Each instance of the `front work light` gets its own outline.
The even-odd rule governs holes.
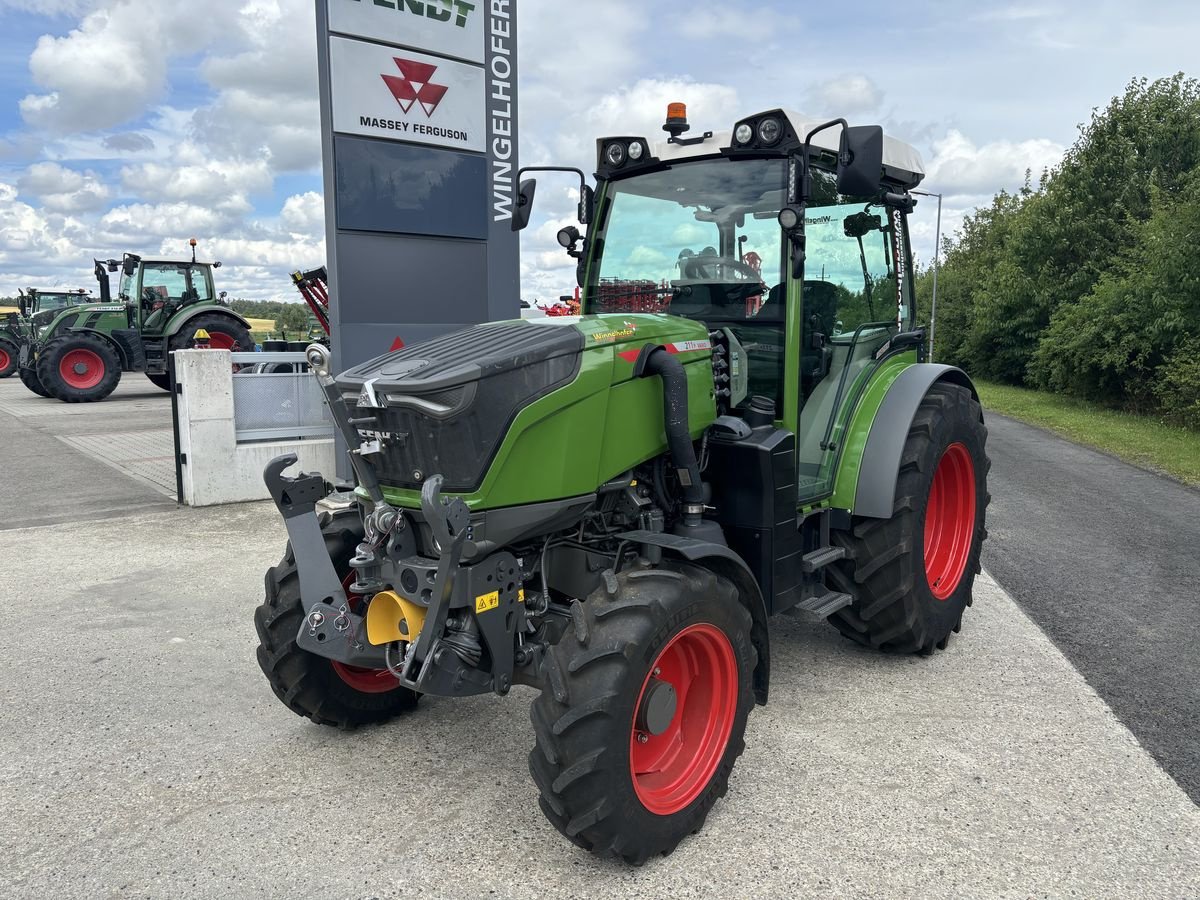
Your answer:
[[[791,232],[799,225],[799,215],[798,210],[793,207],[788,206],[781,209],[778,214],[778,221],[781,227],[786,231]]]
[[[772,145],[778,142],[782,134],[782,127],[780,121],[772,116],[764,119],[759,123],[758,130],[758,136],[761,143],[768,145]]]
[[[626,158],[626,154],[625,145],[615,142],[609,144],[605,150],[605,157],[610,166],[616,168],[621,166],[624,162]]]
[[[747,144],[753,139],[753,128],[747,123],[741,123],[736,127],[734,136],[737,143],[743,145]]]
[[[644,150],[643,144],[639,141],[632,141],[628,147],[628,157],[630,160],[637,161],[642,157]]]

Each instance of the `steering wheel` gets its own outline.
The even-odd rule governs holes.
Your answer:
[[[710,281],[747,281],[755,283],[762,283],[761,273],[749,265],[736,259],[714,255],[698,255],[681,258],[681,275],[687,279]],[[730,273],[741,277],[725,278],[725,273]]]

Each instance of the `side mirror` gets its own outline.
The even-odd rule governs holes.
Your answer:
[[[123,264],[123,271],[125,275],[131,277],[135,274],[137,266],[137,261],[133,259],[126,259]]]
[[[523,230],[528,224],[532,209],[536,188],[536,179],[528,179],[520,182],[516,206],[513,211],[511,225],[513,231]]]
[[[837,177],[837,188],[840,193],[852,196],[873,196],[879,192],[883,158],[883,128],[878,126],[843,127],[840,143]]]

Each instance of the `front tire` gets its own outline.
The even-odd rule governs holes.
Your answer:
[[[917,409],[902,454],[891,519],[855,517],[850,530],[832,533],[833,544],[846,548],[845,558],[827,568],[831,586],[854,597],[852,604],[829,616],[829,622],[851,640],[883,651],[928,653],[946,647],[950,634],[959,631],[964,610],[971,605],[974,576],[979,573],[982,542],[986,538],[985,515],[989,500],[986,479],[990,464],[985,451],[987,433],[980,406],[968,389],[951,383],[935,382]]]
[[[101,401],[110,395],[119,383],[122,371],[121,362],[116,350],[106,339],[91,333],[75,333],[53,338],[40,353],[37,360],[37,377],[51,396],[68,403]]]
[[[295,559],[290,542],[280,563],[267,571],[265,578],[265,599],[253,615],[260,642],[256,657],[276,696],[293,712],[316,723],[346,729],[387,720],[416,707],[417,693],[400,686],[390,672],[343,665],[299,648],[296,639],[304,614]],[[322,528],[327,549],[340,577],[347,579],[350,573],[349,563],[363,535],[358,515],[352,511],[336,516]],[[347,594],[353,607],[357,595]]]
[[[540,791],[540,805],[548,820],[572,842],[601,856],[615,856],[638,865],[654,855],[671,853],[684,837],[699,830],[712,806],[725,794],[734,763],[744,749],[744,730],[754,699],[751,684],[757,656],[750,639],[752,620],[732,583],[698,566],[666,563],[663,567],[636,570],[617,576],[617,592],[610,597],[602,588],[572,607],[572,626],[548,653],[545,662],[545,687],[530,709],[537,741],[529,757],[530,771]]]

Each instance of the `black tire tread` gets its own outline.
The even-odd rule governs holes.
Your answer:
[[[36,364],[37,378],[50,397],[69,403],[86,402],[98,402],[108,397],[118,385],[122,374],[122,365],[120,356],[110,341],[94,333],[82,332],[70,332],[53,337],[39,352]],[[58,357],[72,347],[83,347],[102,357],[106,366],[103,379],[93,388],[82,390],[65,385],[58,370]]]
[[[663,625],[672,599],[706,597],[730,609],[747,637],[751,674],[757,657],[749,641],[752,619],[732,583],[699,566],[665,563],[663,567],[618,574],[618,591],[610,597],[602,589],[585,602],[575,601],[571,609],[572,626],[546,656],[546,687],[530,708],[536,743],[529,756],[529,770],[540,791],[539,805],[549,821],[577,846],[602,856],[613,856],[638,866],[652,856],[670,854],[683,837],[700,829],[713,803],[725,793],[734,761],[744,748],[745,717],[754,702],[749,673],[740,688],[739,711],[724,760],[703,794],[678,816],[687,816],[687,829],[668,836],[640,833],[631,840],[631,823],[623,816],[613,816],[619,807],[612,795],[612,778],[629,777],[613,768],[626,759],[612,744],[613,734],[629,736],[618,708],[629,684],[640,683],[631,643],[620,639],[621,634],[651,635]]]
[[[275,695],[293,712],[318,724],[348,730],[361,725],[384,722],[417,706],[417,695],[404,688],[382,694],[364,694],[347,687],[333,670],[329,660],[307,652],[297,645],[296,636],[304,617],[300,594],[298,570],[289,544],[280,563],[268,569],[264,577],[265,599],[254,611],[254,623],[260,642],[256,652],[256,658]],[[323,528],[327,548],[336,564],[349,559],[361,537],[357,514],[348,513],[337,516]]]
[[[39,396],[49,399],[53,399],[50,394],[45,388],[38,377],[34,366],[28,366],[19,369],[18,375],[23,384],[32,392]]]
[[[961,628],[961,613],[944,628],[933,628],[919,610],[925,574],[914,562],[914,543],[923,525],[923,510],[914,498],[921,497],[926,479],[932,478],[929,448],[937,438],[939,422],[957,416],[976,427],[980,447],[985,449],[987,432],[979,404],[965,387],[940,381],[932,386],[915,413],[902,454],[891,519],[855,518],[849,531],[832,532],[832,544],[845,548],[846,556],[826,570],[832,588],[850,594],[855,602],[831,615],[828,621],[846,637],[862,645],[888,652],[927,654],[947,646],[949,635]],[[986,536],[985,512],[991,496],[984,490],[979,499],[978,526],[963,581],[972,581],[980,571],[980,548]],[[984,451],[982,461],[975,459],[976,466],[982,465],[985,486],[990,462]],[[971,605],[970,584],[966,585],[966,606]]]

